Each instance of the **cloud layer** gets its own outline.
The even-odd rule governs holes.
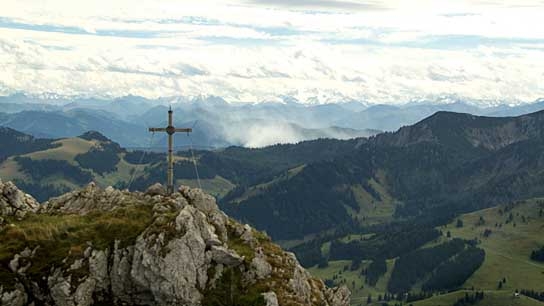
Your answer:
[[[6,0],[0,13],[0,95],[21,91],[33,94],[54,93],[65,95],[108,97],[132,94],[146,97],[216,95],[234,102],[276,101],[285,96],[291,96],[303,102],[316,103],[361,100],[373,103],[398,103],[437,96],[454,95],[476,100],[509,103],[534,100],[544,96],[544,42],[544,1],[517,1],[510,5],[485,1],[458,1],[448,4],[425,1],[286,1],[280,0],[196,1],[129,1],[92,1],[84,3],[71,1]]]

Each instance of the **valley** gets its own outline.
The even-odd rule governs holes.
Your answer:
[[[539,248],[543,242],[542,231],[544,227],[544,216],[540,213],[544,206],[544,201],[540,198],[506,204],[461,215],[450,223],[437,227],[442,232],[441,236],[422,246],[421,250],[443,244],[454,239],[477,240],[477,247],[485,251],[485,259],[482,264],[460,287],[472,292],[471,287],[485,292],[486,298],[476,305],[493,305],[492,300],[507,297],[512,300],[513,305],[538,305],[540,302],[522,297],[518,299],[513,297],[516,290],[528,289],[540,292],[544,291],[544,263],[530,260],[530,255],[532,251]],[[391,277],[397,258],[386,259],[387,271],[380,277],[375,285],[369,285],[362,271],[368,268],[371,261],[362,261],[358,269],[352,270],[353,261],[349,260],[339,260],[329,261],[326,267],[313,266],[309,271],[331,284],[345,284],[353,292],[352,305],[366,304],[369,295],[375,299],[386,294]],[[464,296],[463,289],[459,292],[450,294],[440,294],[420,302],[414,302],[413,305],[452,305],[459,296]],[[412,292],[419,292],[423,281],[419,280],[412,288]],[[463,226],[458,228],[456,220],[461,220]],[[345,241],[354,238],[350,235],[341,239]]]

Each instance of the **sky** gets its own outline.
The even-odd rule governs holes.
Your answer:
[[[20,92],[33,95],[93,97],[104,98],[135,95],[151,98],[174,96],[220,96],[230,102],[282,101],[293,98],[305,103],[325,103],[355,100],[370,103],[399,103],[455,97],[483,103],[516,103],[533,101],[544,96],[544,1],[527,0],[509,1],[435,1],[271,0],[199,1],[141,0],[101,0],[87,1],[65,0],[2,0],[0,12],[0,96]]]

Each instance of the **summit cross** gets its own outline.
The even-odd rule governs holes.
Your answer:
[[[168,135],[168,160],[167,183],[167,193],[171,195],[174,191],[174,180],[173,167],[174,163],[173,158],[173,135],[177,132],[185,132],[189,133],[192,132],[192,128],[175,128],[173,125],[173,112],[170,106],[168,113],[168,126],[164,128],[149,128],[149,132],[166,132]]]

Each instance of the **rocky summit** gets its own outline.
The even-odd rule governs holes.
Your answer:
[[[219,210],[214,198],[198,189],[182,187],[175,194],[167,195],[161,185],[153,185],[145,193],[122,191],[110,187],[102,189],[92,183],[80,190],[63,195],[40,204],[9,182],[0,182],[0,291],[1,305],[59,305],[63,306],[124,305],[310,305],[349,306],[350,294],[347,288],[329,288],[302,268],[294,255],[273,244],[268,236],[246,225],[238,223]]]

